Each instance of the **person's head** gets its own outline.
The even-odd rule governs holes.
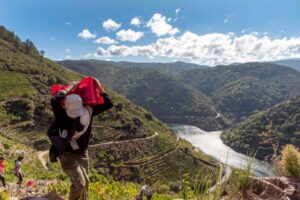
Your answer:
[[[22,156],[18,156],[18,159],[16,160],[21,161],[25,158]]]
[[[75,119],[83,115],[83,111],[84,113],[83,106],[82,100],[80,96],[76,94],[71,94],[66,96],[65,101],[64,103],[67,115],[71,118]]]
[[[2,156],[0,156],[0,162],[3,161],[4,161],[4,157]]]

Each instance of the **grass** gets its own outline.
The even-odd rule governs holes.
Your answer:
[[[0,71],[0,86],[1,84],[0,91],[0,100],[3,100],[14,97],[19,97],[25,94],[32,95],[36,93],[36,92],[35,88],[34,88],[26,77],[20,74],[13,72],[4,71]]]

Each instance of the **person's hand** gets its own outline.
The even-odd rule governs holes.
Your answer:
[[[95,81],[95,82],[98,88],[100,89],[101,93],[104,93],[105,92],[103,87],[102,86],[99,80],[95,78],[92,79]]]
[[[66,92],[67,93],[69,93],[72,89],[77,87],[78,83],[78,81],[75,81],[71,83],[68,87],[64,89]]]

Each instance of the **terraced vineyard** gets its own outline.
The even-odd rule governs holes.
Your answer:
[[[186,153],[181,149],[176,149],[166,155],[159,158],[144,164],[140,166],[141,177],[144,182],[151,184],[157,181],[164,183],[166,183],[170,180],[175,181],[181,179],[183,175],[187,173],[195,175],[197,174],[209,176],[214,182],[216,178],[219,171],[218,167],[214,165],[209,165],[205,163],[199,159],[196,159]],[[177,165],[172,165],[173,162],[177,162]]]
[[[207,178],[211,179],[212,182],[215,182],[219,169],[218,165],[210,163],[211,162],[193,156],[191,150],[180,145],[181,142],[178,140],[175,146],[170,146],[161,153],[152,150],[157,148],[157,144],[160,139],[158,134],[150,137],[132,140],[109,142],[91,146],[90,150],[90,154],[92,157],[92,165],[101,171],[105,168],[109,168],[112,175],[117,179],[123,179],[151,184],[158,181],[161,183],[168,183],[170,180],[175,181],[180,180],[184,174],[189,173],[192,177]]]

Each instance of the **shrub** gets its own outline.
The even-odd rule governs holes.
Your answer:
[[[287,145],[283,148],[282,153],[282,155],[281,164],[284,175],[287,176],[300,177],[300,153],[298,149],[295,146],[291,145]]]
[[[195,197],[194,191],[192,190],[192,186],[189,179],[189,175],[187,174],[185,174],[182,182],[182,185],[180,193],[180,197],[182,197],[184,199],[191,199]]]
[[[170,191],[177,193],[181,192],[180,191],[180,184],[177,182],[171,182],[169,185]]]
[[[156,184],[152,184],[154,185],[152,186],[155,192],[157,192],[159,194],[163,194],[168,192],[169,190],[169,189],[168,185],[162,184],[158,182],[154,183]]]
[[[6,192],[0,192],[0,200],[9,200],[10,198],[8,193]]]
[[[12,101],[14,102],[9,102],[6,106],[7,111],[13,115],[16,116],[20,117],[21,120],[29,120],[33,118],[34,116],[34,104],[31,100],[27,99],[19,99],[21,100]]]
[[[70,187],[68,182],[64,181],[58,181],[58,182],[54,184],[50,184],[48,188],[49,192],[54,192],[64,197],[66,197],[68,195],[69,191],[69,187]]]
[[[121,103],[119,103],[115,105],[115,109],[118,111],[122,111],[123,109],[123,104]]]
[[[148,120],[153,120],[153,117],[151,113],[146,113],[145,116]]]

